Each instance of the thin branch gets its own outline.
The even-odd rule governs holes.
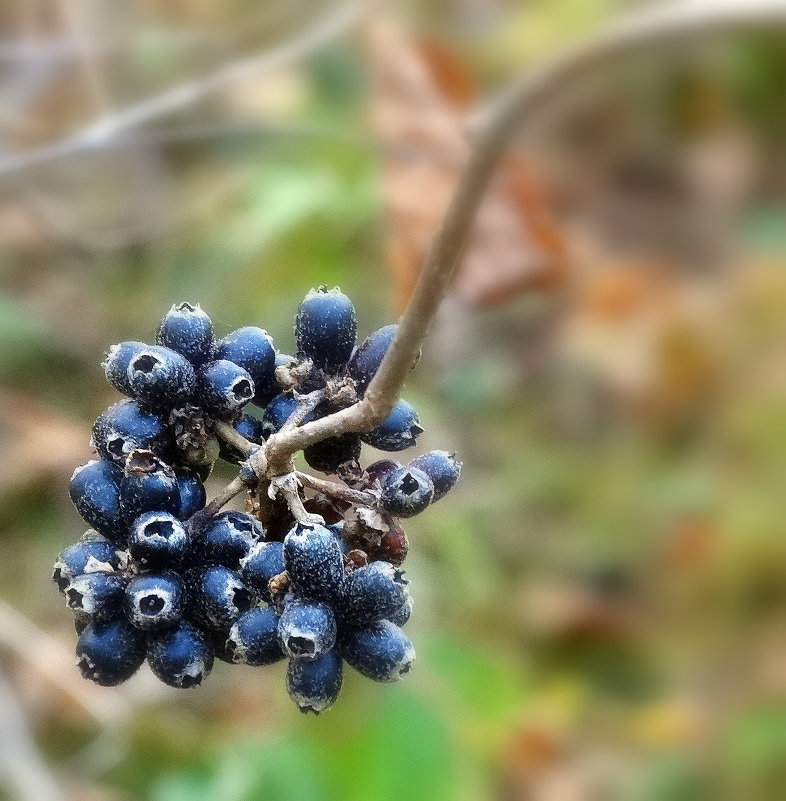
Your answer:
[[[213,430],[218,437],[233,448],[247,457],[259,447],[238,433],[232,425],[222,421],[215,421],[213,425]]]
[[[323,480],[306,473],[299,471],[295,471],[295,475],[303,485],[323,494],[357,505],[373,507],[376,502],[376,498],[373,494],[352,489],[343,484],[335,482]]]
[[[239,494],[248,489],[246,482],[241,477],[237,477],[229,483],[225,489],[200,511],[193,516],[199,521],[208,519],[218,513],[223,506]]]
[[[298,404],[294,411],[281,427],[280,432],[285,433],[299,426],[312,411],[326,398],[325,389],[319,389],[310,393],[303,395],[297,397]]]
[[[292,471],[272,478],[268,490],[268,497],[274,501],[279,494],[283,495],[294,518],[299,523],[324,525],[324,519],[319,515],[308,512],[305,508],[299,492],[300,486],[296,473]]]

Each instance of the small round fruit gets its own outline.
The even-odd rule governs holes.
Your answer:
[[[410,640],[399,627],[387,620],[377,622],[366,628],[347,628],[343,630],[340,646],[341,655],[353,668],[363,675],[375,681],[390,683],[401,680],[405,674],[409,672],[415,659],[415,650]]]
[[[299,306],[295,318],[295,334],[297,349],[313,361],[314,365],[330,374],[334,374],[344,367],[349,359],[355,346],[357,327],[357,320],[354,307],[350,299],[337,288],[329,290],[323,285],[309,292]]]
[[[83,677],[103,686],[115,686],[127,680],[138,670],[145,658],[145,636],[130,625],[123,617],[110,620],[96,620],[87,624],[80,633],[76,648],[77,665]]]
[[[299,659],[293,659],[289,661],[287,673],[287,689],[291,698],[297,705],[301,712],[319,714],[332,705],[339,696],[343,678],[342,659],[334,648],[311,661]]]
[[[271,664],[284,658],[277,634],[279,618],[271,607],[263,606],[248,610],[232,625],[227,640],[227,647],[232,653],[234,662],[257,666]]]
[[[434,491],[433,484],[428,476],[420,470],[410,467],[403,467],[386,475],[381,483],[380,507],[384,512],[398,517],[407,518],[418,514],[428,507],[432,500]]]
[[[335,617],[330,607],[323,603],[305,600],[295,597],[288,597],[278,623],[277,633],[280,646],[287,656],[293,659],[314,659],[332,649],[336,640],[337,630]]]
[[[161,322],[156,338],[156,344],[166,347],[179,353],[196,367],[200,366],[210,360],[214,348],[213,327],[210,317],[201,309],[200,305],[183,302],[172,306]]]
[[[174,626],[181,618],[185,601],[185,588],[182,580],[177,574],[164,572],[159,574],[149,573],[134,576],[128,583],[123,601],[123,607],[129,621],[136,627],[145,631],[152,631]]]
[[[207,636],[202,630],[190,623],[182,621],[176,628],[165,630],[150,637],[147,656],[149,664],[154,674],[164,683],[176,688],[185,689],[198,686],[211,671],[214,660],[214,653]]]
[[[410,466],[421,470],[429,476],[434,486],[434,494],[432,503],[442,498],[457,482],[461,474],[462,463],[456,460],[455,453],[439,450],[432,450],[417,457],[410,462]]]

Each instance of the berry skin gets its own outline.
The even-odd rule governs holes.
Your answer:
[[[95,422],[92,431],[92,443],[101,458],[116,462],[121,466],[125,463],[127,455],[134,449],[148,449],[160,456],[166,456],[171,446],[171,431],[164,421],[156,415],[141,408],[138,403],[132,400],[125,400],[111,406],[100,415]]]
[[[434,494],[432,503],[442,498],[457,482],[461,473],[462,463],[457,461],[454,453],[437,450],[432,450],[410,461],[410,467],[417,468],[428,475],[434,486]]]
[[[284,657],[277,635],[279,619],[272,607],[264,606],[251,609],[239,617],[230,630],[227,640],[227,647],[233,655],[233,662],[254,666],[268,665],[280,660]]]
[[[192,396],[196,387],[196,376],[193,366],[185,357],[173,350],[160,346],[148,346],[133,355],[128,364],[127,373],[128,383],[133,397],[154,408],[171,409],[188,401]]]
[[[277,433],[297,408],[298,402],[296,398],[290,393],[281,393],[272,399],[265,408],[262,417],[262,427],[264,438],[267,439],[273,434]]]
[[[257,405],[264,406],[268,401],[267,396],[272,388],[276,387],[274,376],[276,354],[272,338],[264,329],[252,326],[246,326],[231,332],[217,343],[216,358],[230,361],[246,370],[251,377],[258,393],[254,401]],[[272,394],[278,391],[277,387]]]
[[[376,373],[398,329],[398,324],[391,324],[379,329],[371,334],[353,353],[348,365],[349,376],[355,381],[357,395],[362,396]]]
[[[145,660],[145,634],[135,630],[123,617],[107,621],[97,620],[89,623],[80,633],[76,648],[77,665],[83,677],[103,686],[115,686],[129,679],[138,669]]]
[[[128,582],[123,601],[123,608],[128,619],[135,627],[145,631],[159,630],[176,624],[181,618],[185,601],[185,589],[182,579],[172,572],[156,574],[149,573],[136,576]]]
[[[129,536],[128,547],[130,555],[143,567],[159,567],[179,564],[186,553],[189,542],[189,537],[185,527],[177,518],[167,512],[148,512],[136,519],[132,525]]]
[[[287,677],[287,688],[289,695],[303,713],[311,712],[318,714],[330,707],[339,696],[343,679],[343,671],[342,660],[334,648],[313,660],[291,659],[288,664]]]
[[[198,382],[201,405],[211,414],[220,419],[230,419],[236,416],[244,406],[252,400],[255,392],[254,382],[247,370],[231,361],[220,359],[205,365],[199,373]]]
[[[389,473],[402,467],[401,463],[388,459],[384,459],[375,462],[365,468],[363,479],[363,488],[370,488],[374,486],[376,482],[380,481]]]
[[[341,465],[347,462],[357,462],[361,452],[361,443],[357,434],[349,433],[339,436],[327,438],[308,447],[303,452],[304,459],[311,468],[327,474],[335,473]]]
[[[123,560],[123,552],[118,550],[117,546],[107,539],[91,529],[76,543],[65,549],[60,555],[54,565],[52,578],[62,593],[75,576],[99,572],[109,573],[119,568]]]
[[[128,378],[128,367],[130,362],[137,354],[148,347],[145,343],[134,341],[125,341],[110,347],[102,364],[107,380],[115,389],[128,396],[133,396],[134,392]]]
[[[290,596],[285,602],[284,609],[278,623],[277,633],[279,644],[288,657],[292,659],[315,659],[333,648],[337,633],[336,621],[332,610],[324,603],[309,601]]]
[[[408,596],[408,583],[402,572],[387,562],[377,561],[355,570],[346,577],[337,609],[340,618],[352,626],[363,627],[394,614],[402,607]]]
[[[398,517],[407,518],[419,514],[430,504],[433,497],[434,489],[432,481],[423,471],[410,467],[403,467],[385,476],[381,484],[380,507],[384,512]]]
[[[215,565],[198,572],[192,581],[193,589],[192,596],[195,603],[195,612],[199,621],[211,629],[226,629],[245,612],[253,606],[254,600],[253,594],[244,586],[238,573],[222,565]]]
[[[343,537],[344,525],[344,521],[340,519],[337,523],[327,526],[328,530],[332,532],[343,556],[346,556],[352,549]]]
[[[246,439],[255,444],[260,444],[265,440],[265,435],[262,421],[248,414],[243,414],[233,425],[234,429],[242,436]],[[220,449],[219,454],[221,458],[230,463],[238,464],[245,460],[246,456],[222,440],[220,443]]]
[[[117,573],[102,573],[96,572],[76,576],[72,579],[64,591],[67,606],[76,612],[105,619],[114,616],[120,608],[126,583],[125,579]]]
[[[347,663],[364,676],[376,681],[388,683],[399,681],[410,670],[415,658],[415,650],[409,639],[399,627],[387,620],[377,622],[366,628],[348,628],[343,630],[340,645],[340,652]]]
[[[385,520],[389,527],[388,531],[381,537],[378,549],[375,552],[375,557],[391,563],[395,566],[399,566],[405,561],[409,548],[409,542],[406,534],[402,527],[392,518]]]
[[[314,365],[329,374],[334,374],[344,367],[349,359],[355,346],[357,327],[357,320],[354,307],[350,299],[337,288],[330,290],[321,285],[318,289],[310,291],[298,307],[295,319],[295,334],[297,349],[313,361]]]
[[[338,597],[343,582],[344,570],[341,550],[333,533],[323,526],[317,525],[298,524],[289,531],[284,540],[284,562],[293,587],[298,594],[310,599],[331,602]]]
[[[410,619],[413,608],[413,602],[411,597],[407,597],[407,598],[400,608],[393,613],[387,616],[387,620],[399,627],[403,627],[408,621]]]
[[[206,492],[203,484],[199,477],[194,473],[184,471],[177,474],[176,479],[180,496],[180,517],[185,520],[189,518],[198,511],[204,508],[206,503]]]
[[[423,432],[423,428],[419,425],[419,419],[416,411],[409,403],[402,399],[398,401],[389,415],[381,424],[371,431],[360,435],[361,439],[366,443],[379,450],[397,452],[416,445],[417,437]]]
[[[283,542],[273,541],[255,543],[245,558],[241,560],[241,576],[244,583],[253,590],[264,600],[268,602],[272,601],[269,590],[269,582],[272,578],[285,570],[283,547]]]
[[[220,564],[233,569],[237,568],[241,560],[247,557],[253,546],[259,541],[264,539],[265,531],[259,522],[250,516],[238,511],[227,511],[215,516],[200,534],[195,544],[195,550],[201,560],[209,564]]]
[[[147,657],[153,673],[163,682],[175,688],[186,689],[199,685],[207,675],[211,672],[214,660],[214,653],[206,634],[194,625],[182,621],[176,628],[153,635],[149,641]]]
[[[126,527],[120,504],[120,488],[123,472],[118,466],[110,462],[93,460],[77,468],[70,479],[69,492],[72,501],[82,518],[95,530],[113,540],[123,537],[126,533]]]
[[[212,320],[198,305],[183,302],[172,306],[161,322],[156,337],[156,344],[175,351],[183,356],[197,368],[211,359],[214,345]]]
[[[147,511],[164,511],[177,517],[180,513],[180,492],[174,471],[148,450],[136,450],[129,455],[120,485],[120,506],[127,520],[132,521]]]

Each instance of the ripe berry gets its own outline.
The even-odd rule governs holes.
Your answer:
[[[361,627],[390,616],[400,609],[408,597],[408,582],[404,577],[404,573],[385,561],[376,561],[352,571],[345,579],[337,609],[339,616],[350,625]]]
[[[423,428],[419,425],[419,419],[416,411],[409,403],[402,399],[398,401],[389,415],[381,424],[371,431],[360,435],[361,439],[366,443],[377,449],[387,451],[400,451],[415,445],[418,437],[423,432]]]
[[[194,473],[187,471],[179,471],[176,476],[177,483],[180,496],[180,517],[185,520],[189,518],[198,511],[204,508],[206,503],[206,492],[203,484],[199,477]]]
[[[332,649],[335,643],[337,633],[336,622],[333,612],[326,604],[302,599],[290,595],[286,602],[278,624],[277,633],[281,648],[291,659],[313,659]]]
[[[126,525],[120,508],[120,485],[123,473],[118,466],[110,462],[93,460],[77,468],[71,478],[69,488],[70,497],[78,512],[92,528],[111,539],[115,540],[125,535]]]
[[[67,606],[76,612],[102,618],[111,618],[119,611],[122,602],[126,581],[119,573],[103,573],[95,572],[74,577],[67,586],[64,592]]]
[[[111,541],[94,531],[89,529],[78,542],[65,549],[60,555],[54,565],[52,579],[63,593],[71,580],[77,576],[90,573],[101,572],[111,572],[119,568],[123,560],[123,553]]]
[[[381,620],[365,628],[348,628],[343,630],[340,645],[340,651],[344,659],[356,670],[363,675],[376,681],[389,683],[401,680],[410,669],[415,659],[415,650],[409,639],[399,627],[387,620]]]
[[[132,521],[147,511],[164,511],[176,516],[180,515],[180,492],[174,471],[148,450],[136,450],[131,453],[127,459],[120,486],[120,505],[127,520]]]
[[[302,596],[316,600],[332,601],[337,597],[343,582],[344,569],[341,551],[333,533],[323,526],[317,525],[298,524],[289,531],[284,540],[284,562],[294,589]]]
[[[371,334],[353,353],[348,365],[348,374],[354,379],[358,395],[362,396],[376,373],[386,353],[392,342],[398,328],[398,324],[391,324],[379,329]]]
[[[171,626],[178,622],[182,616],[185,599],[185,589],[182,579],[174,573],[165,572],[158,574],[149,573],[136,576],[128,582],[123,601],[123,607],[127,617],[134,626],[145,631],[157,630]]]
[[[284,654],[279,643],[277,635],[279,619],[272,607],[264,606],[251,609],[239,617],[230,630],[227,640],[227,647],[232,653],[234,662],[257,666],[271,664],[283,658]]]
[[[262,418],[262,426],[264,438],[267,439],[273,434],[277,433],[297,408],[298,402],[296,398],[290,393],[281,393],[272,399],[265,408]]]
[[[184,525],[171,514],[164,512],[148,512],[136,519],[131,527],[128,543],[129,554],[143,567],[156,567],[177,565],[186,553],[189,537]]]
[[[233,569],[237,568],[241,560],[247,557],[253,546],[265,537],[265,531],[259,522],[247,514],[235,511],[228,511],[216,515],[198,536],[195,543],[195,551],[199,558],[209,564],[220,564]]]
[[[110,347],[102,364],[107,380],[115,389],[128,396],[134,395],[128,376],[128,367],[131,360],[148,346],[144,343],[136,341],[125,341]]]
[[[406,601],[394,612],[391,614],[387,615],[387,620],[399,627],[403,627],[409,620],[413,609],[413,602],[411,597],[407,597]]]
[[[313,660],[291,659],[288,664],[287,675],[287,688],[289,695],[303,713],[311,712],[319,714],[333,704],[340,694],[343,677],[342,660],[334,648]]]
[[[245,612],[252,607],[254,600],[252,593],[244,586],[238,573],[222,565],[216,565],[197,572],[192,581],[193,590],[192,595],[195,605],[194,611],[200,622],[211,628],[226,629]]]
[[[128,454],[134,449],[148,449],[160,456],[165,456],[171,446],[171,430],[160,417],[140,407],[136,401],[124,400],[111,406],[98,417],[93,426],[91,443],[101,457],[116,462],[122,467]]]
[[[212,669],[214,658],[213,650],[206,634],[197,627],[182,620],[177,627],[154,635],[150,638],[147,655],[149,664],[154,674],[163,682],[175,688],[187,689],[199,685]]]
[[[267,602],[271,601],[269,589],[269,582],[272,578],[285,570],[283,547],[283,542],[256,542],[247,555],[241,562],[241,575],[243,582]]]
[[[410,467],[417,468],[428,475],[434,486],[434,494],[432,502],[439,500],[455,485],[459,478],[461,471],[462,463],[457,461],[454,453],[438,450],[432,450],[410,461]]]
[[[274,374],[276,354],[272,338],[263,328],[248,326],[232,331],[217,343],[216,358],[228,360],[245,369],[250,375],[258,393],[264,393],[257,396],[254,401],[257,405],[264,406],[267,402],[265,395],[269,392],[269,388],[275,386]]]
[[[179,353],[197,367],[210,360],[214,346],[212,322],[207,314],[200,308],[199,304],[184,303],[173,305],[162,321],[156,335],[156,344],[166,347]]]
[[[198,382],[200,402],[206,411],[221,419],[229,419],[237,415],[243,407],[252,400],[255,390],[253,379],[247,370],[231,361],[220,359],[206,364],[199,373]]]
[[[313,361],[314,365],[329,374],[336,374],[349,360],[356,342],[357,321],[354,307],[350,299],[337,288],[330,290],[321,285],[317,290],[312,289],[306,296],[298,308],[295,319],[295,334],[297,349]]]
[[[408,518],[420,513],[430,504],[433,497],[434,488],[430,478],[422,471],[412,467],[403,467],[385,476],[381,484],[380,507],[384,512],[399,517]]]
[[[185,357],[173,350],[159,346],[148,346],[133,355],[128,364],[127,372],[128,382],[133,397],[155,408],[169,409],[186,402],[191,398],[196,387],[196,375],[193,367]]]
[[[349,433],[343,435],[327,438],[308,447],[303,452],[304,459],[311,468],[328,474],[335,473],[341,465],[347,462],[357,462],[361,452],[361,443],[357,434]]]
[[[76,648],[77,665],[83,677],[103,686],[115,686],[127,680],[138,670],[145,658],[145,638],[143,633],[136,630],[123,617],[108,621],[98,620],[89,623],[80,633]]]
[[[261,444],[265,438],[265,433],[262,421],[248,414],[243,414],[232,426],[239,434],[252,443],[257,444]],[[238,464],[244,460],[246,456],[236,449],[222,440],[220,443],[220,449],[219,454],[222,459],[231,463]]]

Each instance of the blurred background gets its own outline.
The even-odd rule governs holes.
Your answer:
[[[767,23],[643,44],[559,83],[523,125],[482,210],[459,275],[405,391],[427,428],[418,447],[456,449],[465,463],[462,481],[445,506],[411,521],[408,567],[417,608],[408,629],[420,659],[404,683],[380,687],[350,672],[340,702],[321,718],[301,716],[285,695],[282,670],[218,666],[203,689],[169,690],[144,670],[117,690],[91,686],[74,669],[72,622],[49,578],[55,556],[85,529],[67,497],[72,468],[88,459],[90,422],[115,398],[98,365],[109,343],[152,337],[158,320],[174,301],[200,301],[221,335],[242,324],[262,325],[290,352],[293,309],[311,285],[339,284],[357,303],[362,337],[399,314],[476,131],[506,86],[651,4],[613,0],[430,0],[372,5],[311,0],[130,2],[5,0],[0,9],[0,799],[11,801],[487,801],[665,801],[782,799],[786,791],[786,199],[786,7],[773,1]],[[667,16],[698,8],[711,29],[716,15],[754,3],[689,0],[663,7]],[[232,476],[216,470],[212,490]]]

